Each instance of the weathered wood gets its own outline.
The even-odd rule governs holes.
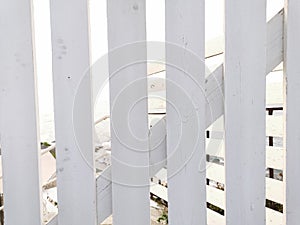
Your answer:
[[[268,22],[268,32],[274,31],[276,38],[268,39],[267,52],[269,52],[267,60],[267,73],[272,71],[282,60],[282,29],[283,16],[282,12],[274,16],[274,18]],[[149,140],[155,140],[154,144],[150,141],[150,146],[157,146],[158,140],[161,145],[150,152],[150,172],[151,170],[150,177],[154,176],[156,172],[166,165],[166,147],[163,143],[165,139],[166,132],[165,127],[165,119],[163,119],[152,128],[149,133],[150,135]],[[110,176],[105,174],[111,170],[108,168],[102,175],[97,178],[97,200],[98,224],[104,221],[109,216],[112,214],[111,195],[112,197]],[[205,88],[209,99],[215,99],[218,101],[223,102],[223,66],[221,65],[207,78],[207,82]],[[220,104],[215,104],[214,110],[212,116],[209,111],[206,114],[206,129],[223,114],[223,106]],[[214,223],[215,221],[225,223],[225,219],[222,220],[222,216],[213,212],[208,209],[208,215],[212,215],[214,217],[208,216],[208,224],[215,224],[219,225],[222,223]],[[267,210],[267,218],[270,219],[266,222],[269,224],[274,220],[273,213],[269,214],[274,210]],[[53,219],[53,225],[57,224],[56,219]],[[209,106],[207,102],[206,110],[209,110]],[[274,196],[279,195],[275,191]],[[268,37],[273,37],[272,35],[268,34]],[[281,50],[275,50],[279,48],[281,48]],[[161,136],[165,137],[161,140]],[[279,214],[276,218],[281,216]],[[218,219],[214,220],[217,216]],[[275,213],[276,215],[281,213]],[[104,202],[108,204],[103,204]],[[271,54],[272,58],[270,58]],[[275,58],[275,60],[271,59]],[[217,143],[218,147],[219,143]]]
[[[205,147],[205,92],[201,89],[204,88],[205,72],[205,26],[204,22],[205,18],[205,11],[204,0],[167,0],[166,5],[166,81],[167,85],[166,89],[167,97],[167,153],[168,175],[168,220],[171,225],[175,224],[206,225],[206,202]]]
[[[59,211],[58,218],[58,224],[70,224],[74,225],[85,224],[96,224],[96,190],[94,160],[93,131],[93,112],[91,92],[90,73],[85,73],[89,68],[90,64],[89,57],[89,38],[88,15],[88,5],[86,0],[54,0],[50,2],[51,10],[52,43],[53,53],[53,76],[55,120],[56,148],[57,182],[58,200]]]
[[[1,89],[0,93],[1,137],[1,148],[3,172],[3,184],[5,203],[4,213],[5,213],[5,225],[20,225],[22,224],[41,225],[41,201],[39,157],[40,144],[39,141],[38,129],[37,97],[36,80],[34,64],[34,51],[32,23],[32,1],[9,0],[1,2],[0,13],[0,25],[2,34],[0,38],[0,85]]]
[[[299,189],[300,183],[299,179],[300,167],[299,161],[300,157],[299,145],[300,147],[300,128],[299,124],[300,106],[299,102],[300,96],[300,68],[299,64],[300,48],[300,2],[293,0],[285,0],[285,13],[284,25],[285,29],[284,34],[285,39],[284,46],[284,92],[285,126],[284,141],[286,150],[284,171],[285,191],[285,206],[284,212],[286,225],[298,224],[300,219],[300,200]]]
[[[266,67],[266,43],[267,39],[266,30],[266,1],[262,0],[244,0],[240,1],[228,0],[225,3],[225,52],[224,73],[225,113],[224,111],[225,123],[225,142],[226,210],[226,219],[227,225],[238,224],[250,225],[251,224],[259,224],[261,225],[265,223],[265,119]],[[255,173],[255,177],[250,175]]]
[[[146,17],[145,0],[139,0],[135,1],[127,0],[107,0],[108,16],[108,37],[109,59],[110,87],[111,115],[112,167],[112,195],[113,221],[115,225],[132,224],[130,225],[150,224],[149,173],[149,155],[147,105],[147,67],[146,60],[147,56],[146,49]]]
[[[149,177],[153,177],[156,173],[166,165],[166,142],[165,119],[162,119],[151,128],[149,134],[150,146],[155,146],[157,147],[150,152],[150,172]],[[108,167],[101,175],[97,177],[97,201],[98,223],[99,224],[112,214],[112,194],[111,185],[112,187],[111,178],[111,167]],[[267,189],[266,190],[266,195],[268,199],[282,203],[283,193],[283,182],[270,179],[266,178]],[[211,163],[207,163],[208,167],[207,174],[207,178],[220,182],[220,183],[225,182],[224,166]],[[282,155],[284,150],[280,149],[274,149],[268,148],[267,150],[267,155],[270,155],[268,151],[275,151],[279,152],[274,155],[274,153],[267,159],[274,162],[269,165],[279,165],[283,160]],[[217,195],[220,196],[220,192],[217,194],[212,191],[208,186],[207,192],[208,200],[213,198]],[[220,207],[225,205],[225,201],[221,200],[225,198],[225,192],[224,195],[218,202],[214,201],[215,204]],[[208,223],[211,221],[215,221],[210,217],[208,217]],[[222,158],[224,155],[224,149],[220,153]],[[217,147],[218,146],[224,147],[220,143],[216,143]],[[53,219],[53,225],[57,224]],[[280,169],[280,167],[273,166],[275,168]],[[210,215],[209,211],[207,215]],[[272,215],[270,218],[273,219]]]

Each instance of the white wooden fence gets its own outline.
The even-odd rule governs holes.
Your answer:
[[[88,0],[51,0],[51,23],[52,31],[54,104],[55,108],[57,187],[59,213],[46,224],[74,225],[99,224],[112,214],[114,225],[150,225],[150,191],[168,201],[169,225],[185,225],[224,224],[231,225],[252,224],[275,224],[298,225],[300,220],[300,197],[299,193],[300,127],[297,123],[300,112],[300,67],[297,61],[300,56],[300,2],[296,0],[286,0],[285,8],[266,23],[266,0],[225,0],[225,38],[224,63],[205,79],[205,67],[203,63],[196,65],[187,52],[191,52],[202,62],[210,55],[205,47],[205,5],[205,0],[166,0],[166,41],[179,47],[182,51],[174,52],[171,46],[166,44],[166,55],[167,101],[173,104],[167,104],[167,116],[148,131],[147,114],[147,65],[143,63],[117,71],[121,65],[133,63],[138,59],[147,60],[147,46],[142,44],[119,58],[112,54],[109,58],[111,102],[112,165],[96,177],[94,162],[92,86],[90,76],[82,80],[82,76],[90,66]],[[8,0],[0,4],[0,35],[1,148],[3,171],[4,209],[5,225],[42,225],[41,200],[39,126],[37,109],[34,42],[33,38],[32,1]],[[146,41],[146,9],[145,0],[109,0],[107,5],[108,13],[108,45],[110,50],[132,43]],[[266,76],[283,61],[284,68],[284,100],[277,102],[275,107],[266,102]],[[150,178],[166,167],[168,175],[168,190],[161,186],[150,186]],[[128,132],[127,108],[139,101],[134,111],[135,122],[130,124],[131,132],[139,137],[130,136]],[[270,174],[276,169],[283,171],[283,181],[265,177],[265,169],[270,167]],[[283,213],[265,207],[266,199],[283,205]],[[203,160],[206,153],[210,157],[225,158],[225,165]],[[207,202],[225,211],[225,217],[207,208]],[[75,116],[73,103],[79,83],[81,86],[81,96],[77,102]],[[272,147],[273,137],[283,137],[283,147]],[[266,115],[266,104],[270,113],[283,107],[283,116]],[[139,85],[134,85],[120,97],[120,90],[139,79]],[[221,184],[225,188],[215,188],[207,184],[207,180]],[[211,134],[225,131],[225,141]],[[196,100],[196,105],[189,104],[183,94]],[[205,130],[210,131],[211,137],[205,139]],[[78,133],[74,136],[74,123],[79,129]],[[162,137],[162,142],[157,146],[157,137]],[[266,135],[271,142],[266,148]],[[180,92],[173,84],[180,85]],[[113,72],[119,73],[115,79]],[[284,129],[279,128],[284,123]]]

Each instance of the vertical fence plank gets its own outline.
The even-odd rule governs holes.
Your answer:
[[[38,120],[36,99],[36,86],[33,54],[32,23],[32,1],[27,1],[9,0],[1,3],[0,12],[0,26],[2,34],[0,38],[0,72],[1,104],[0,108],[1,112],[1,146],[3,169],[3,183],[5,203],[5,225],[19,225],[24,224],[41,225],[41,196],[39,172],[39,149]]]
[[[202,225],[206,224],[206,197],[205,150],[205,101],[204,90],[205,66],[204,62],[205,48],[205,31],[204,27],[205,13],[203,0],[166,0],[166,53],[167,103],[167,144],[168,184],[169,224],[181,224]]]
[[[266,52],[266,0],[244,0],[240,1],[230,0],[225,0],[225,73],[224,77],[225,91],[225,145],[226,149],[225,156],[226,186],[225,184],[226,198],[226,220],[228,225],[235,224],[265,224],[265,110],[265,98]]]
[[[95,182],[93,134],[93,111],[91,93],[91,84],[90,75],[87,71],[90,65],[89,50],[88,2],[85,0],[52,0],[50,5],[51,9],[52,43],[53,53],[53,68],[55,123],[57,167],[58,203],[59,210],[58,219],[58,223],[63,225],[68,224],[76,225],[83,224],[96,224],[96,186]]]
[[[146,58],[146,21],[145,0],[108,0],[108,35],[109,57],[110,89],[111,113],[112,162],[112,180],[113,220],[115,225],[132,224],[130,225],[150,224],[149,176],[149,155],[147,113],[147,67],[145,62]]]
[[[284,25],[285,29],[284,36],[285,43],[284,64],[284,83],[285,87],[284,91],[285,99],[285,130],[284,141],[286,149],[286,154],[284,171],[285,191],[285,202],[284,213],[287,225],[298,224],[300,219],[299,210],[300,212],[300,197],[298,193],[300,184],[299,180],[300,166],[299,162],[300,156],[299,145],[300,147],[300,127],[297,121],[299,121],[300,109],[299,101],[300,97],[300,68],[299,64],[300,48],[300,2],[293,0],[286,0],[285,7],[285,20]]]

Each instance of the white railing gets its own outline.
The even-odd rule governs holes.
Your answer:
[[[77,0],[51,1],[51,17],[53,60],[53,73],[56,143],[41,151],[38,134],[34,41],[32,31],[32,1],[11,0],[3,2],[0,8],[1,31],[0,44],[1,138],[3,184],[5,203],[0,209],[5,215],[5,225],[42,225],[40,169],[40,157],[56,150],[56,178],[45,184],[56,182],[59,208],[58,214],[46,223],[52,225],[99,224],[112,214],[115,225],[150,225],[150,192],[168,203],[168,224],[184,224],[193,225],[278,224],[295,225],[299,222],[300,199],[298,189],[300,129],[297,125],[300,107],[297,101],[300,97],[299,56],[299,28],[300,2],[293,0],[286,0],[286,7],[266,23],[266,6],[263,0],[239,1],[225,0],[225,49],[218,51],[211,46],[205,46],[204,0],[185,0],[166,1],[166,65],[149,74],[166,70],[166,87],[167,99],[166,116],[148,130],[147,87],[146,0],[111,0],[107,2],[111,115],[93,121],[93,84],[88,70],[90,66],[90,55],[88,7],[87,1]],[[112,165],[107,167],[98,177],[95,172],[93,126],[109,118],[111,126]],[[274,70],[283,61],[284,84],[282,101],[274,102],[282,111],[283,116],[271,115],[274,109],[268,103],[268,86],[265,81],[265,76]],[[205,58],[217,56],[224,53],[224,62],[205,78]],[[166,179],[167,186],[149,182],[156,175],[158,180]],[[274,138],[283,138],[283,146],[273,146]],[[274,178],[276,170],[281,171],[282,180]],[[267,148],[265,142],[266,136],[270,139]],[[275,205],[283,210],[269,209]],[[266,103],[270,112],[266,117]],[[270,175],[266,179],[266,167]],[[167,178],[157,173],[168,174]],[[206,131],[209,137],[205,138]]]

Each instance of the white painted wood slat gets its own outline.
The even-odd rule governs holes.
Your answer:
[[[207,168],[206,175],[208,179],[225,184],[225,175],[224,166],[213,163],[207,162]]]
[[[106,218],[112,214],[112,192],[111,171],[111,166],[104,170],[101,174],[97,179],[96,183],[97,187],[97,224],[101,224]]]
[[[281,148],[277,147],[273,147],[267,146],[266,149],[266,167],[268,168],[272,168],[276,169],[283,170],[284,158],[284,150]],[[211,156],[215,156],[223,158],[225,156],[224,141],[224,140],[207,139],[207,149],[206,154],[210,155]]]
[[[266,225],[285,225],[284,221],[283,214],[274,210],[267,208],[266,209]]]
[[[283,170],[284,160],[284,150],[281,148],[275,147],[271,147],[267,146],[266,149],[266,167],[271,168],[282,170]]]
[[[56,153],[58,200],[59,213],[58,216],[58,224],[64,225],[69,224],[75,225],[84,224],[96,224],[96,187],[94,163],[93,128],[93,111],[91,91],[91,80],[88,70],[90,65],[89,52],[88,3],[84,0],[54,0],[50,2],[52,35],[53,67],[54,103],[55,117]]]
[[[167,89],[167,130],[168,186],[168,207],[169,223],[172,225],[180,224],[201,225],[206,225],[206,193],[205,189],[206,185],[205,164],[205,96],[204,88],[205,72],[204,57],[205,59],[205,46],[204,23],[205,17],[204,6],[205,0],[166,0],[166,61],[167,65],[166,69]]]
[[[281,181],[265,177],[264,178],[266,193],[266,199],[268,199],[282,204],[283,202],[283,184],[285,184]],[[220,183],[224,184],[225,180],[224,167],[220,165],[213,163],[208,163],[207,174],[207,178],[216,182],[220,182]],[[252,179],[255,177],[252,173],[248,178]],[[246,174],[241,177],[245,178]],[[225,189],[226,191],[226,187],[225,185]],[[242,202],[241,200],[238,201]]]
[[[207,225],[224,225],[226,224],[225,217],[212,210],[208,209],[207,210]]]
[[[282,204],[283,204],[284,185],[285,184],[281,181],[273,179],[266,177],[266,199],[268,199],[275,202]]]
[[[278,82],[274,83],[269,83],[267,84],[266,97],[266,103],[267,107],[276,107],[283,106],[283,87],[282,82]],[[281,71],[278,72],[281,73]],[[272,73],[269,75],[271,75]]]
[[[41,225],[41,201],[39,157],[40,145],[39,141],[38,128],[37,97],[36,80],[34,64],[34,51],[32,23],[32,1],[9,0],[1,2],[0,13],[0,25],[1,29],[0,46],[0,82],[1,146],[3,173],[3,183],[5,203],[4,213],[5,213],[5,225],[20,225],[22,224]]]
[[[281,137],[283,137],[283,116],[274,116],[276,115],[271,116],[267,115],[269,116],[266,116],[266,136]]]
[[[266,27],[267,31],[267,43],[266,41],[267,51],[266,49],[267,59],[266,63],[267,67],[267,71],[266,74],[270,74],[268,73],[273,70],[283,59],[283,23],[284,11],[283,9],[275,15],[268,23],[268,26]],[[272,68],[271,70],[269,69]]]
[[[108,37],[109,57],[111,120],[112,156],[112,197],[113,221],[115,225],[132,224],[130,225],[150,224],[149,173],[149,155],[147,105],[147,68],[146,59],[147,55],[146,50],[146,17],[145,0],[107,0],[108,18]]]
[[[284,137],[286,146],[286,156],[284,170],[285,171],[284,178],[286,183],[285,192],[286,199],[285,200],[285,221],[287,225],[298,224],[300,219],[300,200],[299,189],[300,183],[299,179],[300,167],[299,161],[300,157],[300,153],[299,149],[300,143],[300,128],[299,124],[300,106],[299,102],[300,96],[300,68],[299,64],[300,50],[300,2],[296,0],[285,0],[285,13],[284,25],[285,29],[284,33],[285,37],[284,50],[284,91],[285,127]]]
[[[225,195],[224,191],[211,186],[208,186],[206,187],[207,191],[207,202],[208,202],[222,209],[225,209]]]
[[[230,0],[225,0],[225,57],[224,70],[225,104],[225,159],[226,181],[225,187],[226,195],[226,219],[227,225],[240,224],[248,225],[253,224],[265,224],[265,122],[266,64],[266,0],[244,0],[240,1]],[[254,173],[256,176],[249,176]]]

